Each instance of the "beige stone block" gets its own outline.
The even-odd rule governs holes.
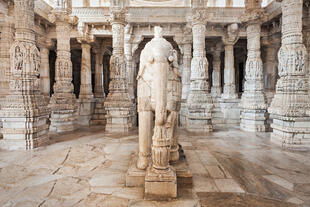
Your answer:
[[[228,192],[241,193],[245,193],[245,191],[232,179],[215,179],[215,183],[218,188],[220,191],[221,192]]]

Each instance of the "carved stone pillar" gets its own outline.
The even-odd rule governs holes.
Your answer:
[[[9,94],[10,86],[9,87],[10,79],[10,49],[13,42],[14,28],[14,26],[11,21],[11,17],[7,16],[6,15],[4,19],[5,21],[0,24],[1,31],[0,36],[1,34],[0,41],[0,64],[1,62],[0,69],[0,108],[1,110],[1,106],[5,101],[5,97]],[[0,138],[2,138],[2,134],[1,130],[3,124],[0,116]]]
[[[260,43],[261,35],[261,24],[260,19],[263,14],[261,9],[251,11],[247,10],[242,19],[247,24],[246,32],[247,30],[247,51],[248,51],[246,64],[245,75],[244,91],[242,95],[240,106],[241,106],[241,119],[240,128],[245,131],[260,132],[267,130],[266,121],[267,103],[265,94],[264,90],[263,73],[263,65],[261,57],[261,41]]]
[[[277,83],[276,92],[275,96],[268,110],[273,119],[271,139],[273,142],[281,144],[284,147],[288,147],[294,149],[304,149],[310,147],[310,115],[309,92],[308,73],[305,65],[307,58],[307,51],[302,41],[302,10],[303,0],[282,0],[281,4],[282,12],[282,45],[278,54],[279,62],[279,66],[278,70],[280,78]]]
[[[40,81],[39,77],[40,69],[40,53],[35,43],[35,34],[33,30],[34,26],[34,0],[14,0],[15,26],[16,31],[15,36],[15,41],[11,47],[10,52],[11,77],[10,80],[10,95],[7,96],[5,102],[2,106],[0,113],[3,121],[3,138],[0,145],[2,148],[9,149],[32,149],[47,144],[49,140],[48,135],[48,126],[47,121],[50,112],[44,100],[44,96],[40,92]]]
[[[41,57],[40,79],[40,84],[41,92],[45,97],[46,101],[49,102],[50,96],[50,74],[49,55],[49,51],[53,44],[51,40],[42,39],[44,40],[39,41],[38,45],[40,49]]]
[[[220,105],[225,123],[240,123],[240,111],[238,95],[236,92],[236,83],[234,57],[234,44],[238,41],[239,35],[239,29],[237,24],[228,25],[226,33],[222,38],[225,47],[224,72],[224,82],[223,93],[220,101]]]
[[[267,37],[262,39],[262,44],[264,45],[265,49],[265,54],[264,73],[264,85],[266,97],[268,105],[270,105],[272,99],[273,99],[275,92],[276,84],[278,75],[277,74],[278,63],[277,60],[277,54],[279,47],[279,43],[281,43],[277,41],[278,38],[282,38],[277,36],[277,37],[273,38],[271,37]]]
[[[132,26],[129,24],[127,24],[125,28],[124,45],[124,53],[126,60],[126,69],[128,88],[128,92],[132,101],[134,102],[135,97],[134,92],[133,83],[133,79],[134,77],[132,73],[132,64],[133,59],[132,54],[132,42],[131,44],[132,38]]]
[[[86,41],[81,41],[80,39],[82,51],[81,72],[81,78],[80,91],[79,98],[78,103],[79,101],[79,114],[78,121],[79,125],[85,126],[89,126],[90,118],[91,120],[92,111],[93,93],[92,93],[91,72],[91,45]]]
[[[213,130],[211,119],[212,115],[212,111],[213,105],[208,82],[208,62],[206,57],[205,48],[205,35],[206,29],[205,22],[207,18],[206,15],[206,11],[202,9],[194,9],[192,19],[193,46],[193,50],[194,48],[192,63],[191,61],[190,89],[187,101],[188,116],[187,117],[187,130],[195,132],[209,132]]]
[[[181,127],[182,127],[186,128],[187,112],[187,108],[186,103],[190,89],[190,80],[191,70],[192,50],[192,35],[191,28],[187,27],[186,27],[184,32],[183,43],[183,57],[182,78],[182,98],[180,114],[180,121]]]
[[[303,31],[303,40],[307,50],[308,57],[307,64],[309,76],[309,96],[310,94],[310,2],[308,1],[305,5],[303,11],[304,12],[303,16],[303,26],[304,24]]]
[[[233,24],[228,26],[226,35],[222,38],[225,48],[224,79],[224,87],[222,97],[224,99],[236,99],[238,98],[238,94],[236,92],[235,70],[234,59],[234,45],[238,40],[239,33],[239,29],[237,24]]]
[[[213,67],[212,80],[212,84],[211,93],[212,97],[217,98],[221,97],[221,93],[222,89],[221,84],[221,58],[222,46],[221,44],[217,44],[216,48],[214,49],[213,58]]]
[[[100,125],[105,126],[106,122],[106,112],[104,108],[104,102],[105,98],[104,87],[103,67],[103,52],[102,48],[96,48],[95,47],[94,52],[96,56],[95,78],[95,83],[94,92],[95,102],[94,113],[92,116],[91,124],[94,125]]]
[[[111,10],[112,25],[113,47],[113,53],[110,60],[110,76],[109,93],[105,102],[105,106],[107,113],[107,121],[106,130],[112,132],[126,132],[130,130],[133,126],[133,113],[134,109],[128,92],[128,88],[126,74],[126,60],[124,54],[124,34],[125,14],[125,10],[121,9],[113,8]]]
[[[49,19],[56,24],[57,46],[57,56],[55,64],[55,82],[53,87],[54,93],[50,100],[50,106],[52,110],[51,117],[51,122],[50,131],[57,132],[73,131],[76,127],[76,124],[78,108],[77,102],[75,96],[73,92],[74,87],[72,83],[72,66],[70,48],[70,40],[71,24],[76,23],[77,20],[75,18],[71,18],[65,10],[55,9],[54,12],[49,15]]]

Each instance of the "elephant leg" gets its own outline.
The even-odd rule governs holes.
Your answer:
[[[137,168],[140,169],[146,169],[148,166],[150,161],[151,153],[152,132],[153,128],[152,129],[153,123],[153,112],[151,111],[141,111],[143,112],[139,112],[139,155],[137,163]]]
[[[168,128],[169,132],[169,134],[171,142],[170,158],[170,162],[177,162],[179,159],[179,152],[178,137],[176,131],[177,131],[178,113],[177,111],[171,111],[170,115],[171,117],[169,118],[171,122],[169,123],[170,127]]]

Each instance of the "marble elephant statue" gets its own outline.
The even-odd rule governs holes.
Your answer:
[[[148,43],[142,51],[140,57],[140,66],[137,78],[138,82],[138,101],[139,123],[139,156],[137,162],[137,169],[146,169],[149,165],[151,153],[152,134],[155,132],[154,126],[164,126],[166,135],[170,143],[170,154],[169,158],[170,162],[179,160],[178,141],[176,131],[178,119],[178,114],[180,109],[182,92],[181,77],[179,70],[177,52],[167,40],[162,37],[162,27],[154,27],[155,34],[153,39]],[[155,123],[154,120],[154,114],[155,116]]]

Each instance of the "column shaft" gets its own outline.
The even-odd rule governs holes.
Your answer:
[[[247,40],[248,52],[246,64],[246,69],[244,89],[241,100],[241,120],[240,127],[242,130],[255,132],[258,131],[267,131],[266,122],[266,114],[267,104],[265,95],[264,91],[263,72],[263,64],[261,58],[260,38],[261,30],[261,25],[259,21],[249,21],[247,27]]]
[[[55,13],[56,22],[57,46],[57,56],[55,66],[55,83],[53,87],[54,93],[50,100],[50,106],[52,110],[51,117],[51,124],[50,131],[59,132],[71,131],[75,130],[77,117],[78,107],[77,102],[75,96],[73,92],[74,87],[72,83],[72,66],[70,48],[70,36],[71,26],[67,18],[61,16],[68,14],[60,12],[62,13]]]
[[[133,126],[133,114],[134,110],[133,105],[128,92],[128,86],[126,74],[126,60],[124,54],[124,33],[125,11],[117,9],[116,10],[112,9],[111,13],[112,17],[112,26],[113,48],[113,53],[110,60],[110,76],[109,93],[106,100],[104,105],[107,112],[107,121],[106,130],[112,132],[126,132],[130,130]]]
[[[213,67],[212,80],[212,84],[211,93],[212,97],[213,97],[217,98],[221,96],[221,89],[222,91],[221,84],[221,50],[216,50],[214,51],[213,60]]]
[[[40,81],[41,91],[45,97],[49,100],[50,94],[50,74],[49,57],[49,49],[46,47],[42,46],[40,49],[41,57],[41,66],[40,77]]]
[[[34,0],[14,0],[15,27],[16,31],[15,36],[15,41],[11,47],[10,52],[11,67],[10,92],[1,108],[0,115],[3,119],[3,140],[1,140],[1,147],[8,149],[32,149],[44,145],[49,142],[48,133],[48,127],[47,120],[49,116],[49,110],[43,96],[40,92],[40,81],[39,77],[40,69],[40,52],[36,46],[34,29]]]
[[[81,80],[80,93],[79,98],[86,98],[90,99],[93,97],[91,79],[91,47],[90,45],[86,43],[82,43],[81,45],[82,49],[82,53],[81,70]]]
[[[286,147],[293,149],[304,149],[310,147],[310,109],[309,102],[310,98],[308,93],[309,87],[309,78],[306,66],[307,55],[307,51],[302,41],[302,18],[303,0],[284,0],[281,2],[282,14],[282,45],[278,53],[279,65],[278,70],[280,78],[277,83],[276,92],[275,96],[268,110],[273,118],[273,123],[271,126],[273,129],[271,136],[272,141]]]
[[[201,21],[194,21],[192,26],[193,38],[193,50],[194,48],[192,63],[191,61],[190,89],[187,101],[188,116],[187,119],[187,130],[197,132],[209,132],[213,130],[211,119],[212,115],[212,110],[213,106],[212,99],[210,93],[208,81],[208,63],[207,59],[205,55],[205,36],[206,28],[204,23],[205,19],[204,14],[204,10],[198,11],[202,17]]]
[[[224,77],[224,86],[222,98],[225,99],[237,99],[238,97],[237,93],[236,92],[235,73],[234,58],[234,44],[225,44],[225,50]]]

